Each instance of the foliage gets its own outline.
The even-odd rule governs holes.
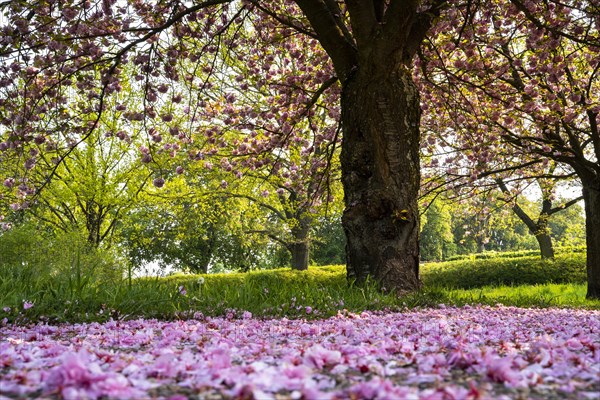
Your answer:
[[[552,217],[549,221],[549,227],[553,238],[559,246],[585,246],[585,222],[584,213],[580,205],[575,205],[552,216]]]
[[[424,93],[424,129],[432,135],[428,140],[429,155],[453,149],[451,157],[439,157],[432,167],[445,165],[453,184],[478,183],[489,183],[490,177],[514,176],[518,178],[545,177],[550,179],[572,177],[575,170],[578,179],[587,181],[597,175],[598,160],[596,156],[598,142],[592,139],[599,133],[597,123],[600,110],[598,106],[599,82],[597,76],[599,27],[597,23],[598,8],[590,2],[509,2],[495,0],[487,3],[484,9],[476,10],[479,4],[471,3],[465,13],[473,16],[467,24],[460,24],[463,14],[457,9],[451,10],[435,29],[432,39],[424,47],[418,62],[417,79]],[[558,25],[551,28],[546,21],[552,21]],[[456,42],[457,31],[463,42]],[[559,169],[553,173],[554,165]]]
[[[122,242],[131,264],[135,267],[154,262],[164,269],[168,268],[199,273],[213,271],[217,268],[232,270],[238,269],[247,270],[256,268],[262,264],[262,257],[268,247],[266,241],[258,235],[249,232],[259,224],[262,216],[256,208],[240,200],[216,193],[209,188],[196,186],[192,188],[181,179],[167,182],[160,193],[148,193],[127,216],[123,222]]]
[[[499,258],[453,261],[445,263],[429,264],[423,275],[424,285],[442,286],[450,288],[460,288],[467,289],[492,285],[505,286],[528,285],[550,283],[584,283],[587,277],[585,269],[585,255],[580,253],[570,253],[557,256],[555,260],[542,260],[538,257],[526,256],[514,258]]]
[[[539,250],[520,250],[518,251],[508,251],[504,252],[494,251],[488,251],[481,253],[466,254],[449,257],[447,261],[468,260],[501,258],[512,258],[525,257],[539,255]],[[586,253],[586,246],[560,246],[555,249],[558,254],[562,254],[566,256],[572,253]]]
[[[582,1],[514,1],[492,0],[479,10],[479,2],[471,2],[463,14],[454,8],[435,28],[433,38],[423,48],[418,64],[417,80],[425,93],[423,125],[430,134],[426,153],[442,155],[431,167],[445,169],[446,173],[437,176],[454,188],[464,184],[469,186],[488,185],[493,178],[519,181],[542,177],[549,179],[576,178],[581,184],[586,214],[588,297],[600,298],[600,239],[600,111],[599,46],[600,40],[599,9],[596,2]],[[471,16],[468,24],[459,23],[465,15]],[[548,202],[542,211],[552,209]],[[539,230],[547,231],[543,223]]]
[[[345,261],[345,250],[346,240],[340,218],[335,216],[330,217],[322,217],[318,219],[313,230],[313,246],[311,250],[311,260],[314,265],[326,265],[343,264]]]
[[[451,227],[457,254],[464,255],[486,252],[498,252],[504,254],[508,252],[535,249],[540,247],[526,225],[504,203],[504,199],[496,198],[491,192],[487,194],[466,199],[456,202],[444,202],[451,214]],[[580,205],[576,204],[551,215],[548,219],[549,229],[552,240],[560,246],[580,246],[585,244],[585,223]],[[538,215],[540,205],[522,195],[517,201],[520,209],[530,215]]]
[[[451,224],[452,220],[449,207],[439,201],[434,201],[429,207],[425,215],[426,221],[422,226],[422,230],[420,236],[420,241],[421,259],[425,261],[441,260],[445,260],[456,252],[455,240]]]
[[[97,247],[105,243],[109,247],[114,236],[116,227],[125,213],[133,207],[150,176],[149,171],[135,164],[126,148],[114,141],[107,141],[98,131],[86,139],[85,145],[74,149],[68,157],[57,166],[52,178],[38,197],[35,205],[25,210],[31,214],[40,224],[44,223],[53,229],[65,232],[78,230],[86,233],[87,240],[90,245]]]
[[[505,206],[502,200],[498,199],[492,194],[488,193],[466,199],[455,205],[452,215],[452,228],[457,246],[457,254],[468,254],[487,250],[506,251],[536,248],[536,242],[532,235],[527,231],[527,227]]]
[[[102,281],[112,285],[123,280],[123,261],[112,251],[88,246],[86,233],[74,231],[58,234],[41,230],[34,224],[28,221],[0,234],[0,287],[3,294],[3,302],[15,305],[25,300],[62,303],[74,300],[84,296],[90,299],[93,295],[90,289]]]

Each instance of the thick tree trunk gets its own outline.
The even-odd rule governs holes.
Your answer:
[[[345,82],[342,91],[342,120],[344,136],[341,156],[342,178],[345,196],[345,209],[342,220],[347,239],[347,264],[348,280],[362,284],[369,278],[376,281],[383,289],[400,293],[419,289],[419,248],[418,244],[419,220],[417,201],[420,180],[419,161],[419,129],[420,113],[419,96],[408,69],[397,63],[382,59],[367,63],[369,68],[361,68]]]
[[[345,207],[342,222],[347,238],[347,272],[349,281],[363,283],[369,279],[376,281],[380,287],[397,293],[419,289],[419,216],[417,202],[420,181],[419,160],[419,134],[420,108],[418,92],[412,79],[412,61],[429,29],[448,3],[443,0],[434,0],[420,13],[421,1],[344,1],[345,12],[336,1],[295,0],[315,32],[320,43],[331,58],[337,77],[342,85],[341,104],[343,135],[341,158],[342,181],[345,195]],[[349,16],[349,28],[342,17],[346,11]]]
[[[600,190],[597,186],[591,187],[587,185],[583,181],[583,194],[585,206],[586,218],[586,234],[587,256],[587,271],[588,283],[587,298],[600,299]]]
[[[292,229],[293,242],[288,245],[288,248],[291,254],[291,268],[294,270],[307,270],[309,262],[309,234],[311,221],[310,218],[305,217],[300,219],[297,226]]]

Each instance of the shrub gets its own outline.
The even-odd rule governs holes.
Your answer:
[[[106,250],[89,247],[83,237],[77,232],[54,234],[36,229],[35,225],[26,223],[0,234],[0,298],[4,303],[19,304],[24,298],[43,298],[47,296],[65,299],[74,299],[80,297],[84,288],[102,282],[117,282],[123,278],[123,264],[114,253]]]
[[[487,259],[461,260],[442,263],[424,264],[422,274],[422,278],[426,286],[439,286],[449,288],[455,288],[468,289],[486,286],[507,285],[511,286],[520,285],[554,283],[582,283],[586,281],[585,254],[581,253],[564,253],[558,255],[555,260],[542,260],[535,256],[523,256],[510,258],[500,257]]]
[[[456,255],[448,258],[447,261],[472,260],[502,258],[512,258],[536,256],[540,256],[540,250],[521,250],[519,251],[502,252],[490,251],[482,253]],[[575,253],[585,253],[587,247],[583,246],[565,246],[561,247],[555,247],[555,252],[557,255]]]

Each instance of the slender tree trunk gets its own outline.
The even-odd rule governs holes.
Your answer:
[[[555,255],[552,240],[549,229],[548,224],[549,214],[541,213],[535,226],[535,230],[533,231],[529,230],[534,234],[539,246],[540,250],[542,259],[554,259]]]
[[[540,248],[541,256],[542,259],[554,259],[555,255],[551,238],[547,233],[543,233],[535,236]]]
[[[369,276],[385,289],[397,292],[413,291],[419,288],[419,217],[417,201],[420,180],[419,161],[419,129],[420,113],[419,96],[408,69],[400,64],[377,58],[348,78],[342,90],[342,118],[344,137],[341,156],[342,175],[345,197],[345,209],[342,220],[347,239],[347,271],[349,280],[364,283]]]
[[[479,240],[477,244],[477,253],[482,253],[486,251],[485,244],[486,243],[483,243],[482,239]]]
[[[542,200],[542,209],[535,225],[535,230],[531,232],[534,234],[539,245],[542,259],[554,259],[555,256],[552,241],[550,234],[549,221],[551,215],[554,211],[552,209],[552,202],[549,197]]]
[[[586,234],[587,256],[587,273],[588,283],[587,298],[592,299],[600,299],[600,188],[596,187],[591,187],[583,181],[583,194],[585,206],[586,220]]]
[[[88,234],[87,241],[90,246],[95,248],[99,247],[101,239],[100,231],[102,222],[102,210],[96,209],[96,204],[92,202],[86,202],[86,209],[84,209],[86,220],[86,227]]]
[[[309,237],[310,224],[311,222],[309,218],[302,218],[298,221],[298,225],[292,229],[292,233],[294,242],[288,245],[288,248],[291,254],[291,268],[294,270],[307,270],[309,262],[309,248],[310,244]]]

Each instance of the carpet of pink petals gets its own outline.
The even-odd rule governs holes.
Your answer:
[[[434,309],[413,310],[400,313],[342,313],[325,320],[254,319],[247,311],[241,318],[197,318],[184,321],[139,320],[53,326],[41,324],[26,327],[8,325],[0,328],[0,398],[131,399],[161,398],[175,400],[190,398],[300,399],[425,399],[600,398],[600,311],[566,309],[523,309],[511,307],[468,307],[457,308],[440,306]]]

